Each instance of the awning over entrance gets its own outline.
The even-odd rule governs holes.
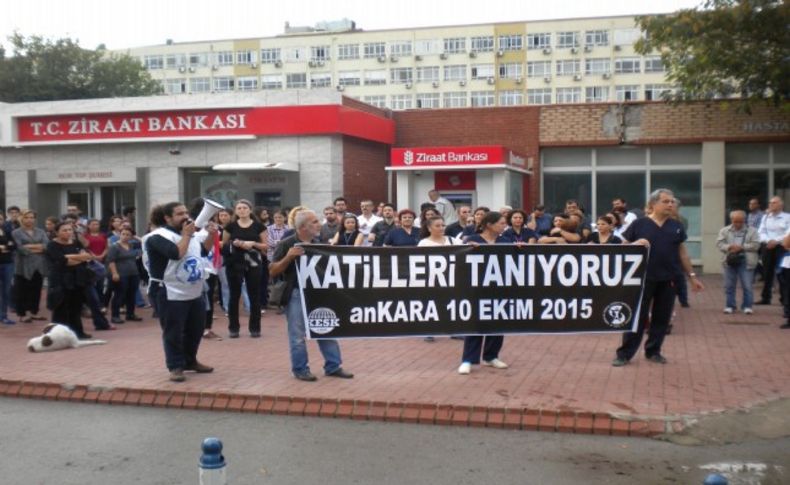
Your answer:
[[[475,169],[507,169],[531,175],[531,163],[527,163],[526,159],[508,148],[500,145],[482,145],[476,146],[413,147],[392,148],[390,164],[385,170],[398,171],[444,170]]]

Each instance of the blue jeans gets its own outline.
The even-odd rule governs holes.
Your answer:
[[[745,263],[736,267],[732,267],[727,265],[724,266],[726,307],[737,309],[736,298],[736,290],[737,282],[739,279],[743,292],[743,296],[742,309],[747,308],[751,308],[753,304],[753,292],[752,285],[754,269],[748,269]]]
[[[296,375],[301,375],[309,372],[308,357],[305,334],[306,328],[304,319],[302,298],[299,290],[295,289],[292,293],[286,308],[286,313],[292,372]],[[342,363],[339,343],[335,340],[317,340],[318,346],[325,360],[324,369],[325,374],[330,374],[338,370]]]
[[[13,263],[6,263],[4,264],[0,264],[0,320],[6,320],[8,317],[8,310],[11,299],[11,292],[13,279],[14,267]]]

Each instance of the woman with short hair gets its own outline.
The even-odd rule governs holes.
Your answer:
[[[12,237],[16,246],[14,283],[16,298],[16,310],[22,322],[28,323],[34,320],[46,320],[46,317],[39,316],[40,300],[44,278],[47,274],[47,262],[44,254],[46,250],[49,239],[43,230],[35,226],[37,213],[32,210],[25,210],[20,213],[20,227],[12,231]]]

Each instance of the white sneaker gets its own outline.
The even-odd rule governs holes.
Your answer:
[[[734,311],[735,310],[731,307],[726,307],[723,312],[725,314],[732,314]]]
[[[482,361],[483,365],[493,367],[499,369],[504,369],[508,368],[508,364],[504,363],[504,362],[497,358],[494,359],[490,361]]]
[[[753,314],[753,312],[752,308],[744,308],[743,311],[744,314],[749,315]]]
[[[459,367],[458,369],[458,373],[463,375],[467,375],[470,374],[471,370],[471,364],[467,362],[463,362]]]

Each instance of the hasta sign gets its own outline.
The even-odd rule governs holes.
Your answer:
[[[513,245],[380,248],[304,245],[305,253],[297,262],[307,336],[314,339],[329,338],[392,337],[439,335],[470,335],[536,333],[619,333],[636,330],[648,253],[646,247],[634,245]]]

